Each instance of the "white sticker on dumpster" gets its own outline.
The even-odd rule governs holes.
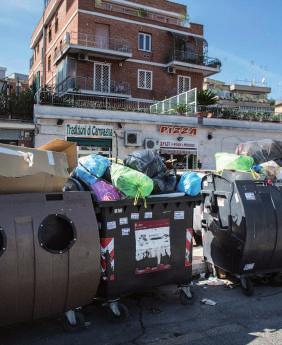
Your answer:
[[[119,222],[121,226],[122,225],[127,225],[128,223],[128,218],[126,217],[124,218],[120,218]]]
[[[185,212],[183,211],[175,211],[174,214],[174,219],[177,220],[183,220],[185,217]]]
[[[144,217],[146,219],[152,219],[152,215],[153,217],[152,212],[145,212]]]
[[[131,213],[131,219],[134,220],[139,220],[139,213]]]
[[[170,219],[161,219],[159,220],[146,220],[140,221],[135,223],[136,258],[136,274],[138,275],[145,274],[158,271],[166,270],[171,268],[171,255],[170,232]]]
[[[251,264],[246,264],[244,267],[244,271],[249,271],[254,269],[255,263],[249,263]]]
[[[245,193],[246,200],[252,201],[256,200],[255,194],[252,192],[247,192],[249,193]]]
[[[130,228],[123,228],[122,231],[122,236],[129,236],[130,234]]]
[[[123,209],[121,208],[117,208],[119,209],[114,209],[114,213],[117,214],[123,213]]]
[[[235,199],[236,203],[239,203],[239,198],[237,193],[235,193]]]
[[[116,229],[117,226],[116,221],[111,221],[113,222],[107,222],[107,230],[112,230]]]

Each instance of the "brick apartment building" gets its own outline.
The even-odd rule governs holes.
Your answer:
[[[34,52],[30,66],[30,83],[36,81],[38,87],[47,85],[54,88],[59,94],[72,92],[92,95],[116,97],[131,100],[149,101],[156,100],[161,100],[194,88],[202,88],[204,77],[210,76],[220,71],[220,60],[207,57],[207,43],[203,36],[203,25],[188,22],[187,8],[183,5],[165,0],[95,0],[46,0],[44,13],[32,35],[31,46]]]

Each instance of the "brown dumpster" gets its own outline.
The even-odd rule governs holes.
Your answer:
[[[95,297],[100,277],[100,252],[98,228],[90,193],[86,192],[65,192],[67,193],[0,195],[0,301],[0,325],[29,321],[62,313],[77,307],[88,304]]]

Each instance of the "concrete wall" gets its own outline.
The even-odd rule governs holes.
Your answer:
[[[143,114],[84,109],[67,108],[43,106],[35,106],[35,112],[36,126],[38,129],[38,134],[35,138],[36,147],[56,138],[66,139],[66,126],[68,123],[87,124],[102,124],[112,126],[118,137],[118,145],[119,157],[123,158],[135,149],[140,149],[143,147],[135,148],[124,147],[124,133],[128,130],[137,130],[141,132],[142,144],[146,138],[161,140],[177,141],[178,135],[166,135],[160,134],[160,125],[166,125],[192,127],[197,127],[197,134],[194,136],[189,136],[183,135],[183,141],[194,143],[198,148],[198,157],[202,164],[202,169],[215,169],[214,153],[219,152],[227,152],[234,153],[236,146],[241,142],[271,138],[272,139],[281,140],[282,129],[282,125],[277,123],[266,123],[230,120],[210,119],[204,119],[203,123],[199,124],[197,118],[190,118],[179,116],[174,116]],[[61,126],[57,125],[57,119],[63,119],[65,123]],[[116,141],[114,136],[113,141],[113,155],[116,151]]]

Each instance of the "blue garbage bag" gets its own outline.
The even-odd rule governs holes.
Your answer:
[[[73,177],[74,177],[80,181],[81,181],[90,188],[90,186],[94,185],[97,181],[97,178],[94,176],[88,171],[83,167],[82,166],[78,166],[74,171],[73,173]]]
[[[110,165],[110,163],[109,159],[103,156],[95,154],[93,154],[88,156],[82,157],[79,160],[79,165],[83,167],[91,174],[99,178],[103,176]]]
[[[180,192],[184,193],[190,196],[197,196],[201,191],[201,178],[197,173],[193,172],[187,172],[182,175],[180,180],[177,186],[177,191]]]

